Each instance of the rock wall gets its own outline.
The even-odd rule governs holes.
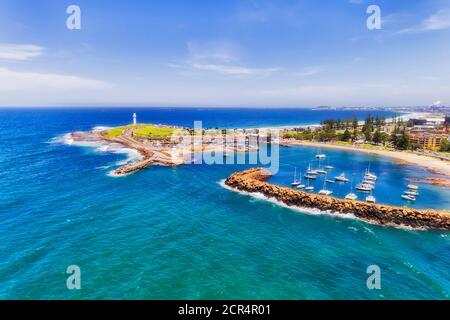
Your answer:
[[[450,213],[445,211],[431,210],[421,210],[404,207],[398,207],[379,204],[372,204],[360,201],[345,200],[332,197],[308,193],[274,185],[267,183],[266,180],[270,177],[270,173],[260,168],[245,171],[232,174],[226,181],[225,184],[232,188],[251,193],[259,193],[282,202],[289,206],[296,206],[302,208],[313,208],[338,214],[351,214],[363,220],[368,221],[382,225],[388,225],[407,226],[415,228],[426,228],[440,230],[450,230]]]

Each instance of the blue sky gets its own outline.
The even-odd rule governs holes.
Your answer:
[[[428,105],[436,101],[450,105],[450,2],[445,0],[387,0],[383,1],[351,0],[279,0],[269,1],[247,0],[171,0],[159,1],[73,0],[0,0],[0,105],[5,106],[210,106],[308,107],[322,105],[345,106],[383,106]],[[382,13],[382,30],[370,30],[366,27],[367,7],[371,4],[379,5]],[[66,7],[76,3],[81,9],[81,30],[67,30],[66,25]]]

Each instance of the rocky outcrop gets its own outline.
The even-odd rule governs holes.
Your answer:
[[[404,207],[399,207],[348,200],[308,193],[270,184],[266,180],[270,177],[270,173],[260,168],[245,171],[232,174],[225,182],[226,185],[234,189],[251,193],[259,193],[269,198],[273,198],[289,206],[295,206],[301,208],[314,208],[323,211],[338,214],[352,214],[360,219],[382,225],[399,226],[406,226],[419,229],[424,228],[440,230],[450,230],[450,213],[445,211],[431,210],[421,210]]]
[[[414,179],[416,178],[407,179],[411,182],[420,183],[425,183],[441,187],[450,188],[450,179],[448,178],[444,178],[428,177],[430,178],[420,179]]]
[[[114,176],[122,176],[134,173],[153,165],[172,166],[178,166],[183,164],[182,160],[172,157],[169,148],[159,147],[150,147],[138,141],[131,138],[130,135],[124,135],[114,138],[109,138],[100,132],[75,132],[70,134],[74,141],[81,142],[100,142],[110,144],[118,144],[126,148],[136,150],[141,155],[142,159],[132,162],[112,171],[111,174]]]

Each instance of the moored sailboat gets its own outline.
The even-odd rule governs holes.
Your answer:
[[[352,178],[351,185],[350,193],[345,196],[345,199],[350,200],[357,200],[358,196],[353,192],[353,180]]]
[[[319,194],[323,195],[327,195],[328,196],[332,194],[333,192],[333,191],[326,189],[327,180],[326,176],[325,178],[322,190],[319,191]]]
[[[301,184],[297,179],[297,168],[295,168],[294,175],[294,179],[292,183],[290,184],[295,187],[296,187],[300,185]]]

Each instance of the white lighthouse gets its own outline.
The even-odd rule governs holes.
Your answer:
[[[133,125],[136,126],[137,124],[137,117],[136,113],[133,113]]]

